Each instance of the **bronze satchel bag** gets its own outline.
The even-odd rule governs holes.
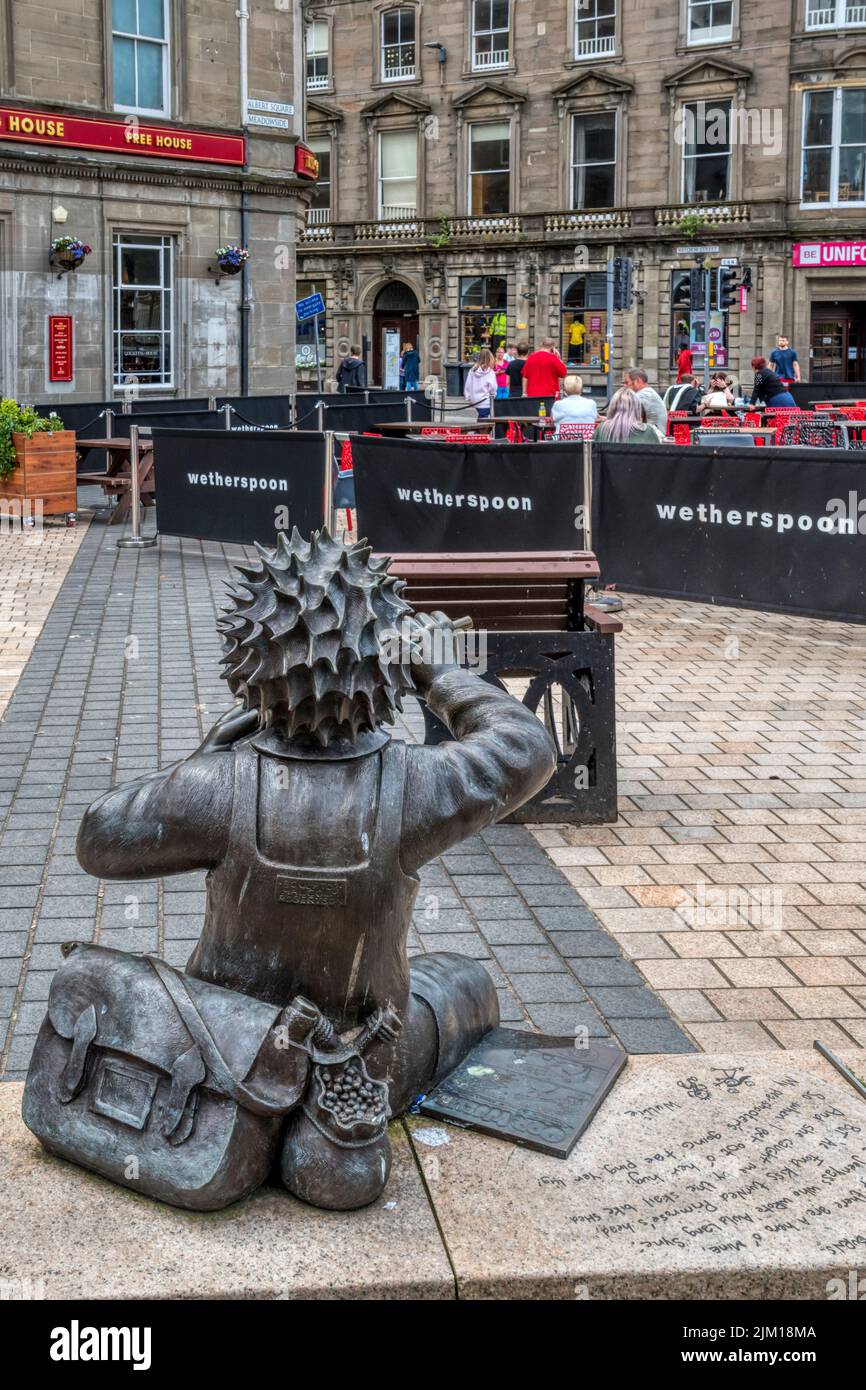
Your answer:
[[[134,1190],[189,1209],[218,1210],[251,1192],[266,1180],[277,1153],[283,1118],[301,1102],[312,1065],[308,1050],[323,1024],[316,1008],[299,997],[283,1009],[188,976],[156,958],[69,942],[50,990],[47,1013],[38,1036],[24,1093],[23,1121],[50,1152],[76,1162]]]

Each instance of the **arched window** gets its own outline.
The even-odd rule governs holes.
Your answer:
[[[381,17],[381,80],[386,81],[404,81],[414,79],[416,75],[416,11],[414,7],[404,7],[385,11]]]

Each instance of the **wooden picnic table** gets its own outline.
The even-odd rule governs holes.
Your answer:
[[[80,439],[76,441],[77,454],[81,457],[93,450],[102,450],[108,455],[106,471],[77,473],[78,483],[100,484],[106,497],[116,496],[117,504],[110,514],[109,525],[121,524],[128,518],[131,508],[131,442],[129,438]],[[138,475],[141,503],[143,507],[154,505],[155,485],[153,466],[153,441],[151,437],[139,436],[138,461]]]

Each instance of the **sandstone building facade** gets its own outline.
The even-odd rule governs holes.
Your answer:
[[[804,377],[866,379],[866,166],[866,6],[833,0],[606,0],[373,0],[314,0],[305,6],[307,135],[324,173],[299,246],[299,294],[320,288],[329,306],[325,347],[329,374],[351,341],[363,345],[372,381],[393,377],[395,341],[418,338],[424,373],[442,377],[447,363],[468,359],[480,344],[552,335],[593,384],[600,386],[607,258],[625,254],[635,262],[633,307],[614,318],[614,369],[637,359],[666,382],[679,344],[691,341],[698,366],[710,338],[717,362],[748,377],[750,358],[786,330],[800,353]],[[750,267],[753,286],[746,311],[688,306],[683,283],[698,254]],[[298,343],[300,370],[308,370],[315,349],[303,334]]]
[[[160,397],[290,391],[295,377],[294,313],[295,242],[310,194],[303,152],[302,20],[294,0],[199,0],[195,5],[173,0],[0,0],[0,389],[25,401],[111,400],[127,390]],[[92,248],[80,267],[67,273],[48,262],[51,242],[67,234]],[[216,249],[244,241],[251,252],[245,273],[217,278]]]

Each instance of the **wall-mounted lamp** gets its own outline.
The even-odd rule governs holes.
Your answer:
[[[66,223],[68,216],[68,211],[61,205],[59,204],[52,209],[52,219],[54,223],[62,225]]]
[[[425,49],[437,49],[437,61],[441,64],[446,63],[447,52],[443,44],[438,42],[428,42],[424,44]]]

